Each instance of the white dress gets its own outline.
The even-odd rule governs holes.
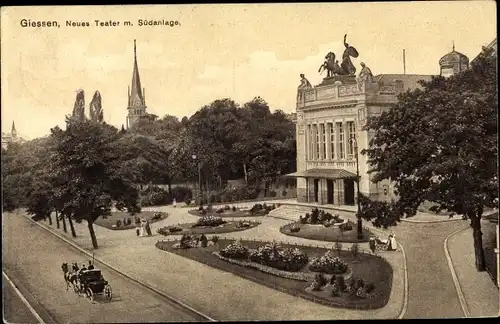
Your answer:
[[[391,246],[391,247],[393,250],[397,250],[397,244],[396,240],[394,236],[392,236],[390,240]]]

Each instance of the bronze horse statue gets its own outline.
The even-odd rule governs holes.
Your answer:
[[[332,77],[332,76],[342,74],[341,68],[337,61],[335,60],[336,56],[333,52],[329,52],[325,57],[325,61],[320,67],[318,71],[318,73],[322,73],[325,69],[327,72],[327,78]]]

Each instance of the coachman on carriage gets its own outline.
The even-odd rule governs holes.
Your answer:
[[[101,274],[101,270],[97,269],[89,262],[88,270],[84,265],[81,270],[75,262],[72,266],[72,271],[70,271],[67,263],[63,263],[61,267],[63,271],[66,284],[67,291],[72,284],[73,289],[76,294],[83,295],[92,302],[96,294],[104,295],[107,300],[112,300],[112,291],[111,287]]]

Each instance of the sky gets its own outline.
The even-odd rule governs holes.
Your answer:
[[[133,40],[137,39],[137,55],[142,85],[145,89],[147,112],[159,115],[190,116],[203,106],[217,99],[230,97],[241,105],[259,95],[268,102],[272,110],[280,109],[288,113],[295,112],[296,91],[302,72],[314,86],[325,77],[317,72],[329,50],[341,57],[344,48],[343,37],[347,34],[347,42],[361,53],[353,61],[359,72],[362,61],[376,74],[403,73],[402,50],[406,51],[406,73],[411,74],[439,74],[439,58],[451,51],[454,41],[456,50],[472,59],[496,37],[496,3],[492,1],[440,1],[436,2],[421,2],[269,4],[205,4],[189,5],[1,7],[1,82],[2,132],[10,131],[13,120],[20,135],[28,139],[47,135],[55,125],[64,126],[64,116],[72,112],[77,89],[85,90],[86,114],[93,94],[97,89],[101,94],[105,121],[118,127],[125,123],[127,111],[127,89],[131,82],[133,63]],[[21,19],[36,21],[57,21],[60,27],[21,27]],[[178,21],[176,26],[139,26],[138,19]],[[121,25],[113,27],[95,27],[95,19],[102,21],[118,21]],[[68,20],[75,22],[89,22],[89,27],[66,27]],[[124,26],[124,21],[131,21],[134,26]]]

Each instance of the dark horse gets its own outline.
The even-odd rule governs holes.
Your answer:
[[[63,263],[61,267],[61,268],[63,272],[64,279],[66,283],[66,291],[67,289],[68,291],[70,283],[74,288],[76,287],[77,273],[78,269],[79,271],[77,264],[75,263],[72,264],[72,270],[70,273],[67,263]]]

